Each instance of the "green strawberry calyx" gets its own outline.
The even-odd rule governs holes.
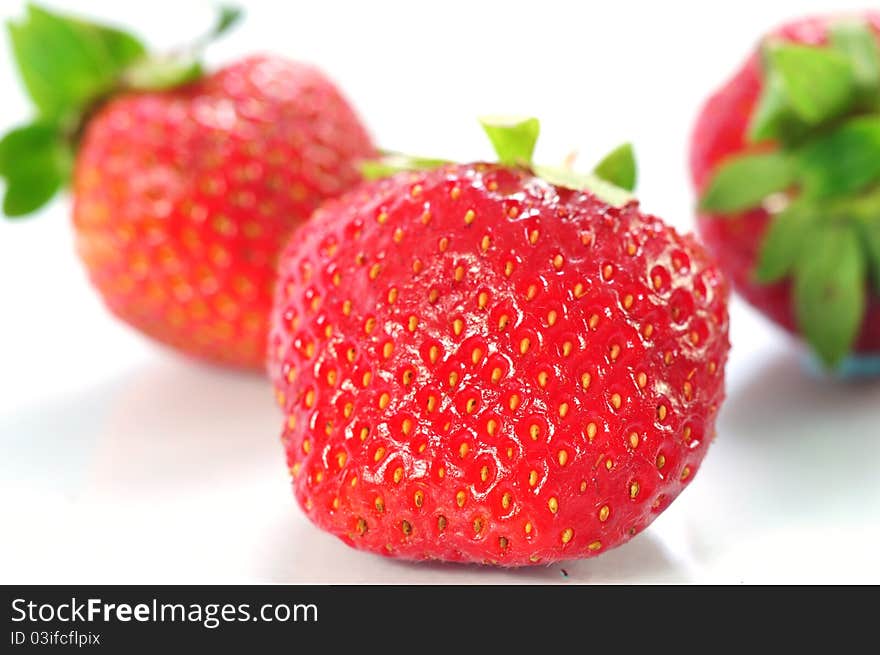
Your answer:
[[[720,219],[762,207],[772,218],[761,243],[753,276],[759,285],[788,280],[792,285],[795,315],[800,331],[825,365],[834,369],[851,352],[864,319],[868,294],[880,294],[880,44],[871,24],[850,18],[832,23],[826,45],[801,45],[770,38],[762,47],[763,88],[746,135],[752,147],[743,154],[727,158],[714,172],[699,200],[699,209]]]
[[[88,118],[102,102],[122,91],[162,91],[194,81],[203,74],[200,59],[205,46],[235,25],[242,13],[237,9],[221,6],[214,28],[187,47],[166,55],[152,55],[136,36],[115,28],[52,12],[31,3],[22,19],[8,22],[10,46],[22,83],[33,104],[35,116],[30,123],[13,128],[0,141],[0,176],[6,181],[2,212],[10,219],[30,214],[46,204],[70,179],[76,147]]]
[[[546,181],[560,187],[589,192],[608,204],[620,207],[633,200],[631,192],[635,187],[637,173],[633,147],[628,143],[619,146],[601,160],[589,174],[572,170],[570,166],[545,166],[533,164],[532,159],[540,131],[539,119],[530,117],[486,116],[478,119],[492,145],[500,164],[513,167],[527,168]],[[406,170],[427,170],[450,164],[448,160],[407,156],[397,153],[384,152],[382,158],[362,162],[362,173],[366,179],[379,179]]]

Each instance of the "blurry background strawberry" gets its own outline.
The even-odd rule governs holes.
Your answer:
[[[120,31],[30,6],[24,19],[10,23],[9,35],[21,78],[34,103],[37,117],[29,124],[11,130],[0,143],[0,173],[7,184],[2,208],[9,219],[27,215],[42,206],[61,188],[71,184],[77,248],[93,282],[113,312],[148,335],[188,353],[213,361],[254,368],[263,366],[268,311],[274,280],[275,259],[286,238],[324,200],[359,182],[358,161],[372,155],[372,144],[355,113],[331,82],[316,68],[271,56],[249,57],[209,75],[199,62],[202,46],[231,27],[240,14],[224,8],[214,29],[192,45],[166,56],[151,55],[136,37]]]
[[[880,42],[880,12],[795,20],[768,34],[742,68],[707,101],[698,119],[691,140],[691,175],[701,195],[699,229],[746,299],[785,328],[801,334],[826,365],[838,366],[851,350],[880,354]]]

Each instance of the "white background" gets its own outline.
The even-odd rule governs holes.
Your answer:
[[[459,566],[405,564],[354,551],[309,525],[292,500],[278,437],[281,421],[265,380],[192,363],[148,342],[106,314],[72,251],[68,202],[63,198],[31,221],[0,225],[0,582],[19,582],[551,582],[880,582],[880,383],[855,386],[804,374],[796,345],[739,302],[733,303],[732,357],[718,437],[693,485],[645,533],[601,558],[518,571]],[[270,51],[317,62],[346,90],[383,147],[462,159],[490,156],[473,116],[491,112],[534,114],[544,121],[537,159],[552,162],[577,149],[585,166],[621,140],[634,140],[640,161],[640,194],[644,207],[686,231],[692,226],[692,197],[686,170],[686,140],[699,103],[736,66],[762,31],[791,16],[847,8],[833,1],[639,2],[323,2],[251,2],[245,24],[209,51],[213,63],[255,51]],[[210,3],[178,1],[125,2],[52,2],[135,28],[157,48],[183,43],[212,20]],[[0,56],[0,129],[25,120],[30,111],[15,77],[4,33]],[[18,15],[24,3],[2,0],[0,18]]]

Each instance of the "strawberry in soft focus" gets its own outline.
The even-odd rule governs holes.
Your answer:
[[[209,360],[250,367],[264,366],[265,344],[278,253],[293,229],[302,224],[323,200],[337,195],[360,181],[356,161],[372,154],[370,141],[352,109],[326,77],[312,67],[276,58],[249,58],[172,92],[127,94],[111,101],[89,122],[75,166],[73,189],[77,247],[92,279],[113,312],[152,337]]]
[[[503,164],[448,164],[432,170],[403,172],[364,186],[323,206],[282,255],[270,340],[270,371],[285,418],[282,438],[297,500],[313,522],[354,547],[393,557],[519,566],[598,555],[624,542],[650,524],[693,479],[714,435],[728,349],[727,283],[698,244],[640,210],[637,202],[593,177],[529,165],[538,125],[533,121],[487,126]],[[627,171],[620,165],[596,169]]]
[[[869,12],[862,15],[805,19],[788,24],[768,35],[742,68],[707,101],[699,116],[691,140],[690,160],[693,181],[700,196],[699,233],[745,299],[781,326],[803,336],[821,360],[831,369],[844,363],[850,353],[880,354],[880,45],[880,13]]]
[[[206,360],[250,368],[263,368],[277,257],[288,237],[324,200],[341,193],[361,181],[358,161],[373,156],[372,142],[348,102],[322,73],[311,66],[270,56],[251,57],[206,75],[191,54],[171,59],[149,58],[142,45],[130,36],[31,8],[25,22],[11,25],[12,43],[26,84],[41,114],[33,124],[12,131],[0,145],[0,171],[8,180],[4,211],[12,217],[29,213],[47,201],[69,178],[73,194],[73,218],[77,249],[93,282],[114,314],[155,339]],[[48,73],[60,76],[55,90],[43,88],[41,51],[52,57],[73,57],[62,45],[72,34],[86,54],[64,65],[54,62]],[[225,12],[213,37],[232,23],[235,15]]]

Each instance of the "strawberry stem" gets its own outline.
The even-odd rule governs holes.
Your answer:
[[[203,74],[201,59],[204,51],[211,43],[229,30],[241,20],[243,13],[238,7],[220,6],[216,23],[210,30],[190,44],[172,53],[145,58],[125,70],[120,79],[120,86],[125,89],[144,91],[161,91],[184,85],[199,79]]]
[[[360,164],[362,176],[368,180],[374,180],[389,177],[401,171],[429,170],[451,163],[447,160],[427,158],[408,155],[401,153],[382,150],[379,158],[364,161]]]

